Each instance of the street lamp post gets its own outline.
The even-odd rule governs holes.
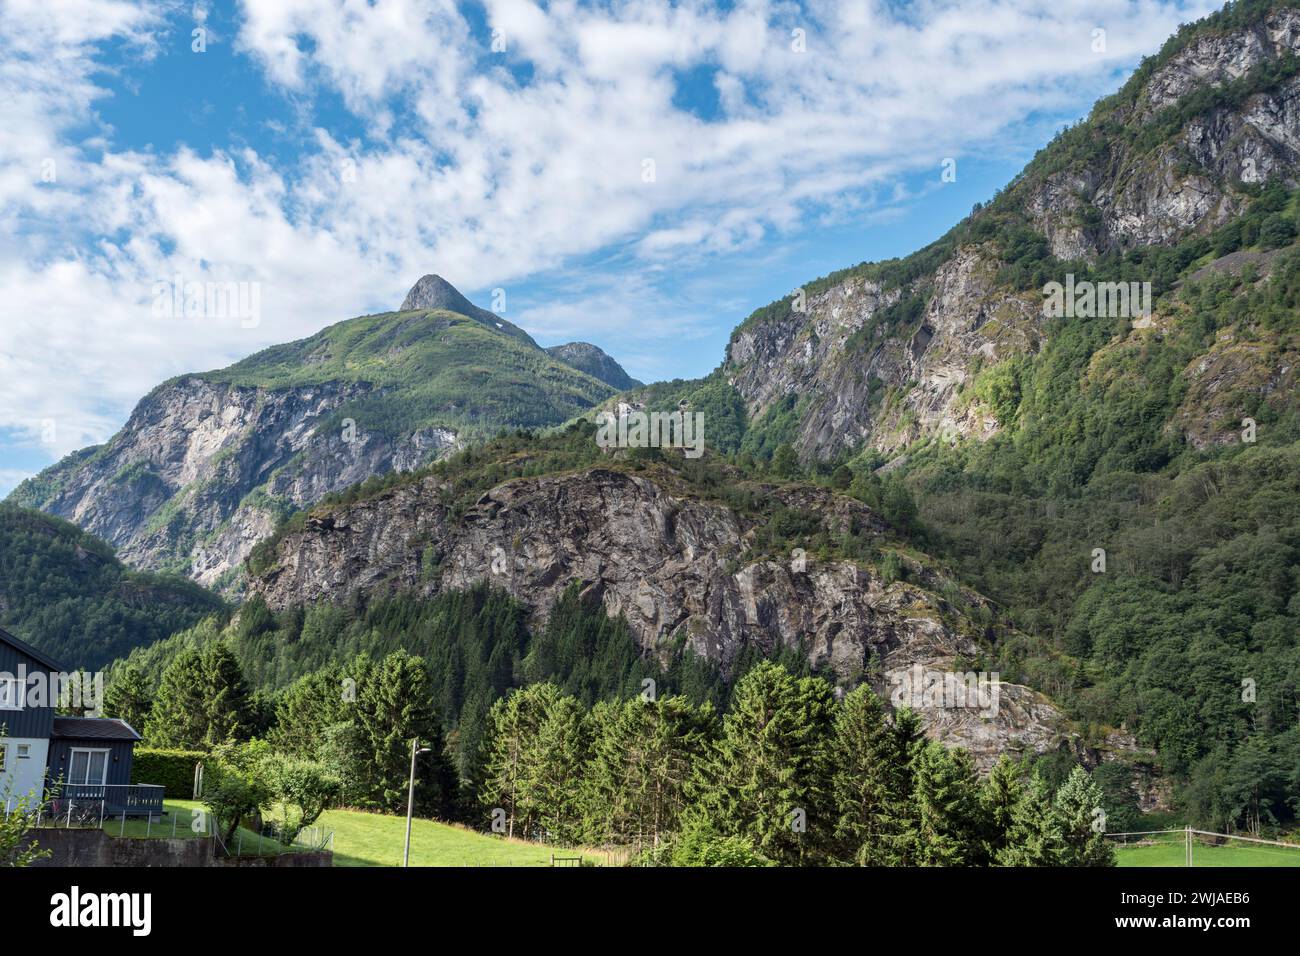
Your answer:
[[[430,752],[430,748],[418,748],[418,738],[413,738],[411,744],[411,761],[408,788],[408,804],[404,858],[403,867],[409,867],[410,850],[414,792],[416,759],[418,754]]]

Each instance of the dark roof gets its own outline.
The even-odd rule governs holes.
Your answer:
[[[122,740],[137,741],[142,738],[130,725],[120,719],[73,717],[61,717],[55,716],[53,723],[52,739]]]
[[[62,664],[43,652],[33,647],[2,628],[0,628],[0,640],[11,645],[22,653],[30,657],[54,671],[63,673],[68,671]]]

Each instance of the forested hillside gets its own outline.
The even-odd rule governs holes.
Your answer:
[[[208,616],[225,612],[219,598],[184,579],[131,571],[118,562],[110,546],[68,523],[35,511],[0,504],[0,624],[71,668],[96,669],[140,646],[149,645]]]

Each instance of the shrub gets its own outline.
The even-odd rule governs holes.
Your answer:
[[[166,796],[175,799],[189,799],[193,791],[194,772],[196,763],[207,760],[210,756],[202,751],[167,749],[136,748],[134,755],[131,777],[131,783],[158,784],[164,787]]]

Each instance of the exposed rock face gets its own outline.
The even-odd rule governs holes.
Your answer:
[[[1098,158],[1083,170],[1069,169],[1025,185],[1028,194],[1026,205],[1036,228],[1049,238],[1054,255],[1062,259],[1090,258],[1119,248],[1172,242],[1190,233],[1207,231],[1241,212],[1246,201],[1235,185],[1280,179],[1294,186],[1300,141],[1300,79],[1292,78],[1231,108],[1216,108],[1193,118],[1169,140],[1152,148],[1117,137],[1109,138]],[[1199,37],[1161,66],[1140,90],[1135,104],[1119,109],[1116,119],[1139,131],[1196,90],[1221,87],[1278,58],[1300,52],[1300,10],[1278,11],[1252,26],[1232,33]]]
[[[400,312],[365,316],[328,327],[301,341],[273,347],[219,372],[185,376],[167,383],[142,400],[125,426],[106,446],[79,451],[14,491],[13,501],[66,518],[113,544],[124,561],[137,568],[183,572],[206,585],[237,587],[241,562],[286,514],[376,475],[412,470],[460,447],[467,428],[557,425],[612,393],[607,385],[549,356],[524,332],[493,313],[477,307],[439,276],[427,275],[410,290]],[[589,346],[621,374],[613,359]]]
[[[574,368],[586,373],[618,390],[625,390],[637,387],[644,384],[629,376],[619,363],[597,346],[583,342],[573,342],[548,348],[547,352],[557,359]]]
[[[1198,450],[1242,441],[1244,425],[1240,410],[1258,408],[1261,400],[1279,411],[1294,402],[1297,386],[1297,366],[1300,362],[1300,353],[1279,341],[1235,342],[1230,334],[1224,334],[1207,353],[1196,358],[1183,373],[1189,387],[1169,427],[1179,432],[1190,445]]]
[[[279,543],[275,566],[249,583],[275,609],[392,588],[430,594],[487,580],[510,591],[542,619],[573,579],[611,615],[623,614],[641,647],[665,657],[670,639],[681,634],[696,653],[729,667],[746,645],[768,652],[802,644],[812,664],[829,667],[848,683],[866,677],[888,699],[887,673],[917,664],[948,671],[981,655],[980,638],[967,613],[985,602],[965,591],[957,608],[926,587],[929,573],[917,568],[917,583],[887,582],[872,571],[846,561],[758,561],[736,566],[755,530],[722,504],[673,495],[645,477],[597,468],[583,473],[512,480],[490,490],[458,521],[451,521],[434,477],[340,508],[319,512]],[[1055,748],[1071,738],[1064,719],[1046,699],[1022,686],[1003,685],[997,714],[982,717],[966,708],[920,707],[932,733],[968,747],[985,766],[1010,741],[1034,751]],[[830,526],[885,530],[879,518],[862,504],[818,488],[771,488],[787,507],[816,508]]]
[[[933,290],[920,317],[902,332],[878,321],[881,311],[900,301],[900,289],[885,294],[876,283],[853,278],[807,300],[807,315],[790,312],[783,319],[738,331],[728,349],[727,373],[755,417],[785,396],[797,396],[804,403],[797,448],[804,458],[829,458],[866,444],[891,452],[925,434],[984,437],[994,432],[999,424],[989,409],[960,401],[960,391],[973,375],[975,358],[987,366],[1036,347],[1042,333],[1042,297],[1011,294],[993,282],[998,263],[981,247],[964,247],[930,277]],[[885,402],[890,387],[894,401]]]
[[[281,511],[302,506],[380,472],[409,469],[455,446],[455,434],[432,428],[395,441],[379,434],[318,431],[317,425],[364,390],[366,386],[339,384],[277,390],[231,386],[191,375],[169,382],[141,401],[123,430],[108,444],[48,476],[56,488],[41,507],[112,543],[126,563],[142,568],[175,567],[189,572],[200,583],[213,584],[239,565],[256,542],[271,531]]]
[[[826,459],[866,445],[891,454],[922,437],[987,437],[1002,427],[993,411],[964,390],[979,366],[987,367],[1015,354],[1035,350],[1042,338],[1041,295],[1012,295],[993,279],[1001,264],[995,251],[983,245],[963,245],[933,270],[898,289],[853,275],[807,299],[803,314],[787,309],[740,327],[729,344],[724,371],[756,418],[782,400],[798,401],[796,446],[803,460]],[[1196,38],[1149,76],[1134,100],[1082,130],[1098,139],[1097,148],[1049,173],[1030,167],[997,203],[1000,213],[1012,212],[1046,239],[1053,255],[1062,260],[1085,260],[1132,247],[1173,243],[1219,226],[1244,210],[1249,199],[1240,186],[1279,180],[1294,187],[1300,165],[1300,77],[1287,78],[1262,91],[1192,114],[1156,143],[1144,138],[1145,130],[1171,115],[1186,96],[1207,87],[1221,87],[1287,55],[1300,53],[1300,9],[1276,11],[1248,28]],[[889,314],[890,307],[916,297],[924,301],[923,313]]]
[[[445,310],[469,317],[494,330],[511,336],[536,348],[540,348],[528,334],[496,313],[476,306],[446,280],[435,274],[429,274],[420,278],[408,292],[398,311],[429,310]]]

